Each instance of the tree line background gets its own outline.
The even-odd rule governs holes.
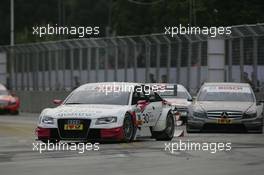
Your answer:
[[[119,35],[134,35],[164,32],[164,26],[177,26],[180,24],[185,25],[189,24],[199,26],[226,26],[244,24],[251,24],[264,22],[264,0],[163,0],[159,3],[148,5],[141,5],[133,3],[129,0],[14,0],[15,22],[15,43],[22,43],[62,39],[66,39],[73,36],[47,36],[40,38],[32,34],[32,27],[50,24],[64,26],[100,26],[100,37]],[[0,5],[0,45],[6,45],[10,43],[10,0],[1,0]],[[152,0],[137,0],[141,2],[148,2]]]

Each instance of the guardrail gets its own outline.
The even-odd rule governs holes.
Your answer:
[[[87,82],[108,81],[158,82],[164,82],[179,83],[185,86],[192,92],[196,92],[200,85],[207,80],[208,73],[207,64],[207,42],[208,36],[200,35],[176,35],[173,37],[163,34],[152,34],[148,35],[132,36],[106,38],[77,39],[15,45],[14,47],[6,46],[0,47],[0,52],[5,53],[7,57],[8,63],[9,85],[11,89],[21,91],[41,91],[70,90],[79,85]],[[255,86],[261,86],[264,82],[264,24],[257,24],[253,25],[232,26],[232,35],[221,37],[225,42],[225,54],[226,60],[225,81],[248,82]]]

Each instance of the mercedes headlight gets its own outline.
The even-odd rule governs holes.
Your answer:
[[[193,106],[193,108],[192,113],[193,117],[201,118],[205,118],[206,116],[206,112],[198,105],[197,105]]]
[[[253,107],[249,108],[243,115],[243,118],[253,118],[257,117],[257,111],[255,107]]]
[[[116,123],[117,121],[117,117],[111,116],[107,117],[98,118],[95,124],[97,125],[104,124]]]
[[[193,116],[196,117],[201,118],[205,118],[206,117],[206,113],[203,111],[193,111]]]
[[[41,123],[46,124],[54,124],[54,118],[53,118],[49,116],[42,116],[41,121]]]

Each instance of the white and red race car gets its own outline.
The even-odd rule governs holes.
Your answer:
[[[170,140],[174,137],[175,124],[175,120],[171,111],[171,107],[165,103],[163,99],[155,92],[152,91],[151,88],[146,85],[134,83],[123,83],[107,82],[105,83],[93,83],[83,85],[73,91],[64,101],[58,100],[54,100],[55,103],[60,104],[57,108],[46,108],[41,112],[38,125],[36,129],[36,134],[39,140],[46,142],[56,142],[62,140],[76,141],[99,140],[113,140],[129,142],[136,139],[136,132],[143,127],[149,127],[153,138],[157,140]]]
[[[9,92],[4,85],[0,84],[0,114],[5,113],[9,113],[14,115],[18,115],[19,113],[20,101],[18,97],[12,93]]]

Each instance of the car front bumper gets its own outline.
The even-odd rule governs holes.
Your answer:
[[[123,128],[121,127],[106,129],[89,129],[85,138],[80,138],[76,137],[72,138],[65,138],[61,136],[61,133],[59,129],[57,128],[49,128],[37,127],[35,131],[38,140],[80,140],[84,141],[85,140],[114,140],[118,141],[123,139],[124,137]]]
[[[189,117],[188,120],[187,129],[190,131],[196,132],[211,131],[215,131],[234,132],[242,132],[240,131],[249,132],[260,132],[260,130],[263,126],[263,119],[262,117],[258,117],[250,119],[233,119],[231,123],[232,124],[218,124],[217,119],[205,118]]]

